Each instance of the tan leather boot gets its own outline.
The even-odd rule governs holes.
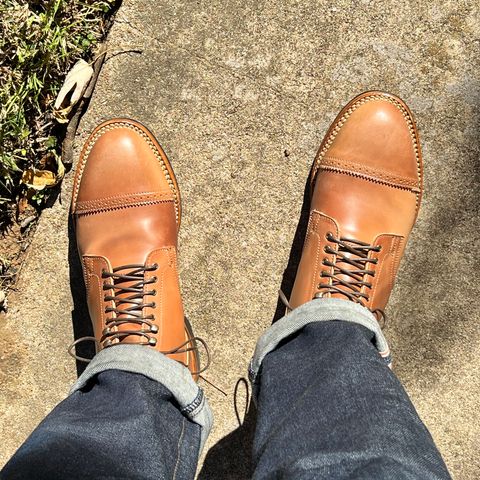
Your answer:
[[[390,295],[407,240],[418,214],[422,192],[422,162],[418,134],[411,112],[402,100],[392,95],[380,92],[367,92],[353,99],[337,116],[321,145],[312,169],[312,193],[309,222],[303,251],[288,308],[294,308],[317,297],[338,297],[356,302],[381,315]]]
[[[112,119],[98,126],[87,140],[80,157],[74,182],[72,204],[78,249],[82,264],[87,293],[87,301],[97,343],[102,348],[123,344],[141,344],[164,353],[187,366],[194,374],[199,371],[198,349],[190,326],[184,317],[177,268],[177,237],[181,216],[180,192],[171,166],[164,152],[152,134],[138,122],[126,119]]]

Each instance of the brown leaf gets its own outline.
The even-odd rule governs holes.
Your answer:
[[[65,171],[63,164],[59,156],[56,156],[57,172],[55,173],[50,170],[44,169],[27,168],[22,175],[21,182],[25,184],[28,187],[35,190],[42,190],[47,187],[52,187],[58,184],[63,178]]]
[[[37,190],[41,190],[48,186],[52,186],[56,184],[55,174],[48,170],[38,170],[33,168],[29,168],[23,172],[21,182],[25,184],[30,188]]]

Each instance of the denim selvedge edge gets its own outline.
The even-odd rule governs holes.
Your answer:
[[[117,345],[102,350],[95,356],[70,390],[70,394],[83,388],[91,378],[106,370],[120,370],[140,374],[160,383],[170,391],[180,406],[182,414],[194,422],[201,426],[201,435],[200,454],[210,432],[213,422],[213,415],[203,391],[194,381],[189,370],[178,362],[171,359],[157,351],[140,345]]]
[[[271,325],[268,329],[258,340],[253,357],[249,366],[249,375],[255,399],[258,386],[258,375],[262,362],[266,355],[275,349],[282,340],[297,332],[310,323],[322,321],[346,321],[362,325],[372,331],[375,335],[375,346],[384,360],[390,367],[391,363],[390,350],[377,319],[367,308],[351,301],[335,298],[317,298],[300,306]]]

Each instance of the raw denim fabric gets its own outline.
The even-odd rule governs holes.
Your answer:
[[[189,370],[179,363],[152,349],[139,345],[129,345],[125,344],[101,350],[89,364],[72,388],[71,393],[81,389],[87,384],[89,380],[101,372],[112,369],[141,374],[161,384],[172,393],[183,414],[193,421],[201,426],[201,440],[200,451],[202,450],[213,423],[213,416],[203,391],[192,378]]]
[[[141,374],[118,370],[106,370],[89,379],[84,386],[76,390],[55,408],[36,429],[5,466],[0,475],[1,480],[74,480],[97,479],[172,479],[181,480],[194,478],[201,440],[201,426],[181,413],[181,408],[174,396],[164,385]]]
[[[402,386],[375,347],[375,333],[358,323],[339,321],[321,321],[311,323],[284,340],[276,349],[265,356],[258,374],[257,422],[254,446],[255,480],[286,479],[364,480],[368,479],[421,480],[451,479],[428,431],[421,421]]]
[[[357,322],[343,321],[305,321],[304,325],[288,334],[286,328],[272,349],[267,348],[272,342],[261,342],[255,351],[264,353],[255,374],[258,392],[257,426],[254,447],[255,479],[404,479],[433,480],[450,478],[430,435],[420,420],[401,385],[379,354],[377,333]],[[150,357],[153,363],[130,362],[130,348],[122,349],[117,346],[119,356],[96,358],[72,389],[71,395],[52,411],[20,448],[1,472],[0,479],[131,479],[194,479],[204,427],[184,412],[186,405],[199,406],[198,398],[191,400],[189,380],[171,377],[176,370],[161,371],[167,364],[157,356]],[[316,302],[317,312],[311,311],[307,318],[317,315],[322,320],[325,313],[320,310],[326,303]],[[268,333],[261,338],[272,339]]]
[[[258,340],[253,357],[249,366],[249,377],[253,387],[254,399],[256,398],[257,378],[258,371],[263,360],[267,354],[275,349],[284,339],[297,332],[310,323],[315,322],[338,320],[351,322],[362,325],[374,333],[374,343],[380,355],[390,367],[392,361],[388,344],[375,316],[366,308],[354,302],[336,298],[318,298],[304,304],[295,309],[274,323]]]

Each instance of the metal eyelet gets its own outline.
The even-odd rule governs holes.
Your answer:
[[[150,337],[149,336],[148,343],[151,346],[156,346],[157,342],[156,338]]]
[[[325,237],[327,241],[331,241],[332,237],[333,237],[333,233],[329,231],[329,232],[326,233]]]
[[[155,308],[156,306],[156,302],[152,302],[151,304],[151,308]]]
[[[151,294],[152,296],[156,296],[157,294],[157,290],[155,289],[153,290],[152,290]]]
[[[153,324],[150,327],[150,332],[155,334],[158,333],[159,329],[157,325]]]

